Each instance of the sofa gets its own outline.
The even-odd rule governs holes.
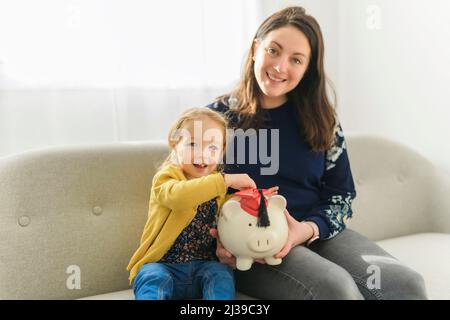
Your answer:
[[[158,166],[166,157],[168,150],[163,142],[129,142],[104,144],[58,147],[35,150],[0,158],[0,299],[134,299],[128,280],[126,266],[139,241],[147,217],[149,194],[152,178]],[[347,144],[358,195],[353,205],[354,217],[347,225],[372,239],[398,259],[423,275],[430,299],[450,299],[450,200],[450,178],[441,172],[429,161],[408,147],[381,137],[365,135],[347,135]],[[238,298],[252,298],[239,293]]]

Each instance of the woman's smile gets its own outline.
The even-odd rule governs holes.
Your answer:
[[[271,82],[281,83],[286,81],[287,79],[279,77],[276,76],[268,72],[266,72],[266,74],[269,80],[273,81]]]

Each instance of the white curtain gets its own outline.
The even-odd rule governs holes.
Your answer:
[[[0,157],[31,149],[55,145],[140,140],[165,139],[169,125],[186,108],[205,105],[232,88],[239,76],[243,60],[258,25],[262,20],[260,3],[256,0],[166,0],[162,1],[120,0],[0,0]]]

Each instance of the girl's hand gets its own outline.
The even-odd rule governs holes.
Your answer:
[[[213,236],[217,241],[216,254],[219,259],[220,262],[225,264],[229,266],[230,268],[235,269],[236,269],[236,257],[231,254],[230,252],[225,249],[221,243],[219,238],[217,229],[213,228],[209,230],[212,237]]]
[[[256,188],[256,185],[253,179],[250,178],[248,174],[224,174],[224,178],[226,186],[238,190],[250,188]]]
[[[286,243],[282,250],[273,257],[278,258],[283,258],[289,253],[292,248],[296,246],[304,243],[309,240],[313,236],[312,231],[310,227],[298,221],[292,217],[286,209],[284,212],[287,220],[288,226],[288,238]]]

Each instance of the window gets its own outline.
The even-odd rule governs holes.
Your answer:
[[[126,0],[10,0],[0,2],[0,84],[4,87],[46,87],[83,87],[140,86],[165,87],[222,85],[238,78],[242,61],[257,26],[258,0],[167,0],[162,1]]]

